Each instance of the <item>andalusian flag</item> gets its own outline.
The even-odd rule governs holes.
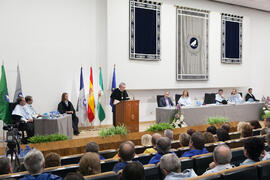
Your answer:
[[[88,118],[90,123],[92,123],[95,118],[95,105],[94,96],[93,83],[93,79],[92,66],[90,69],[90,76],[89,91],[88,109]]]
[[[101,68],[99,68],[99,85],[98,104],[97,108],[98,112],[98,116],[101,123],[105,118],[106,117],[105,114],[104,108],[102,106],[103,103],[104,105],[103,101],[104,103],[104,98],[103,93],[104,95],[103,80],[102,75]]]
[[[0,86],[0,120],[3,120],[5,124],[9,124],[11,119],[10,113],[9,110],[9,99],[7,85],[6,75],[5,72],[4,65],[2,65],[1,73]]]

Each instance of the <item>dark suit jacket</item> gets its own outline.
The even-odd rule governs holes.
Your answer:
[[[114,90],[111,95],[111,101],[113,104],[114,100],[116,100],[121,101],[130,99],[128,97],[127,91],[126,90],[122,92],[121,92],[119,88],[118,88]],[[113,113],[114,111],[114,105],[113,107]]]
[[[165,97],[161,97],[159,101],[159,106],[162,107],[166,107],[167,104],[166,103]],[[170,97],[168,97],[168,100],[171,106],[173,106],[174,105]]]
[[[254,100],[255,101],[260,101],[258,100],[257,100],[253,94],[250,95],[248,92],[245,97],[245,101],[248,101],[250,98]]]
[[[67,112],[65,111],[73,111],[72,118],[73,119],[77,119],[76,112],[74,108],[72,103],[69,101],[68,102],[68,106],[64,103],[66,102],[61,101],[58,105],[58,110],[60,114],[63,114]]]

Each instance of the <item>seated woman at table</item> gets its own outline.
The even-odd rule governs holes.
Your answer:
[[[184,90],[182,95],[179,100],[178,103],[179,104],[182,106],[191,106],[192,104],[192,102],[189,96],[189,92],[186,90]]]
[[[75,110],[72,103],[70,102],[68,98],[68,94],[67,93],[63,93],[62,95],[62,99],[60,103],[58,105],[58,110],[60,114],[71,114],[72,116],[72,123],[73,131],[74,135],[79,135],[78,126],[78,118],[77,118]]]
[[[231,95],[228,100],[230,102],[228,103],[232,103],[236,104],[241,102],[242,100],[242,98],[240,94],[236,92],[238,91],[235,89],[233,89],[231,93]]]

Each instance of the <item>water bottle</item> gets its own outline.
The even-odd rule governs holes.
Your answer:
[[[24,157],[24,152],[22,148],[20,148],[20,150],[19,157],[22,158]]]
[[[25,156],[31,149],[29,145],[26,146],[23,156],[24,155]]]

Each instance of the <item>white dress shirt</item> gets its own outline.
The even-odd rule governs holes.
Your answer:
[[[25,107],[26,106],[22,106],[19,104],[17,105],[16,106],[14,110],[13,109],[12,115],[16,115],[21,116],[21,120],[25,121],[26,122],[28,121],[26,120],[32,119],[31,115],[28,113]]]
[[[228,100],[230,103],[235,103],[236,104],[241,102],[242,100],[242,98],[240,94],[234,94],[236,95],[231,95]]]
[[[28,115],[29,113],[31,117],[36,118],[37,118],[38,115],[34,109],[31,104],[27,104],[24,106],[26,111],[27,111]]]
[[[218,102],[221,102],[226,99],[222,96],[218,94],[216,94],[215,100]]]
[[[191,106],[192,105],[192,101],[191,101],[190,97],[185,97],[181,96],[178,102],[178,104],[186,106]]]

